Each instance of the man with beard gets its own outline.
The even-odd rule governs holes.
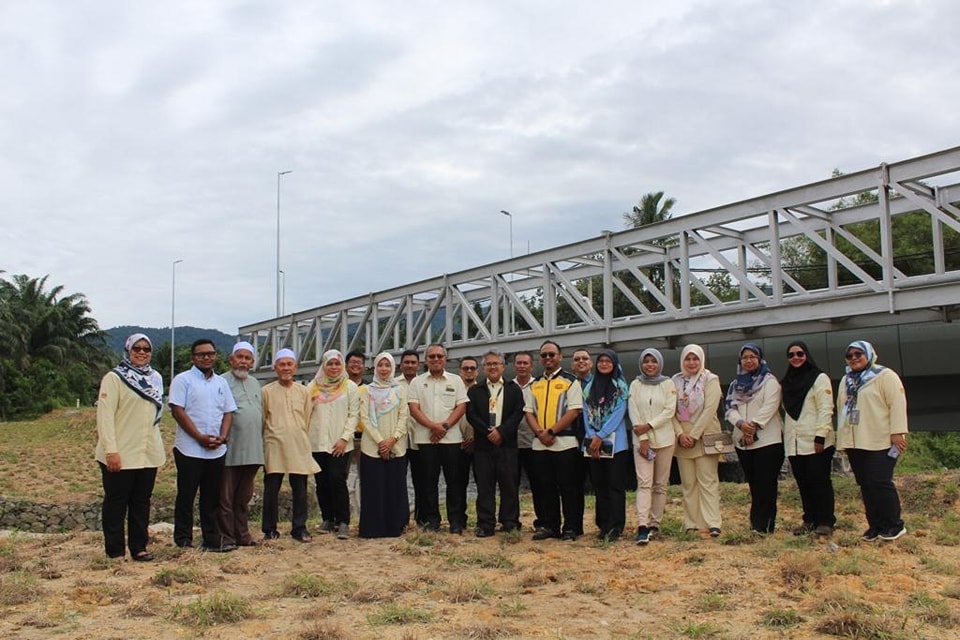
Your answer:
[[[233,413],[238,408],[226,380],[213,373],[217,353],[213,340],[200,338],[191,345],[192,368],[176,376],[171,383],[169,403],[177,426],[173,451],[177,470],[177,487],[174,522],[174,543],[180,547],[193,547],[194,501],[199,490],[199,508],[204,550],[218,552],[234,551],[237,546],[223,543],[218,526],[219,495],[226,450],[225,443],[229,438]]]
[[[230,359],[231,371],[221,375],[228,383],[237,407],[232,422],[222,478],[218,519],[223,543],[244,546],[254,546],[258,543],[252,537],[248,527],[249,503],[253,496],[255,477],[264,460],[262,430],[262,411],[261,388],[258,380],[248,374],[255,361],[255,349],[249,342],[239,342],[233,347]]]
[[[580,417],[582,406],[582,389],[574,376],[561,369],[562,355],[559,345],[550,339],[541,344],[540,355],[543,372],[542,376],[533,382],[526,396],[526,420],[536,438],[533,442],[533,497],[538,526],[533,536],[534,541],[560,537],[565,540],[574,540],[583,533],[584,496],[583,491],[582,456],[573,430]]]

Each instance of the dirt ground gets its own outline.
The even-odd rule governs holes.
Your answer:
[[[755,537],[745,531],[749,497],[743,485],[724,485],[724,533],[717,541],[683,533],[675,486],[662,536],[642,548],[629,537],[607,545],[595,539],[591,512],[584,518],[588,534],[575,542],[531,541],[529,531],[486,538],[414,532],[397,539],[343,541],[317,533],[312,543],[302,545],[289,537],[222,555],[174,548],[169,524],[153,526],[151,549],[158,558],[149,564],[105,559],[99,533],[83,532],[34,536],[15,532],[0,537],[0,635],[4,638],[303,638],[798,638],[834,636],[868,638],[960,638],[960,520],[956,512],[956,475],[899,479],[901,490],[917,498],[904,503],[909,535],[893,543],[865,543],[858,540],[864,521],[855,486],[846,478],[838,484],[838,530],[829,540],[790,534],[798,519],[792,481],[782,481],[781,529],[771,536]],[[533,521],[526,495],[523,522]],[[629,520],[636,519],[630,502]]]

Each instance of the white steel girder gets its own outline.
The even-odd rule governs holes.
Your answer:
[[[269,371],[273,352],[291,346],[299,356],[302,374],[315,370],[324,349],[359,350],[371,355],[382,350],[422,349],[432,341],[446,344],[452,358],[477,353],[492,345],[506,352],[537,348],[544,339],[554,338],[566,346],[615,345],[621,348],[728,339],[739,334],[761,337],[817,330],[954,319],[960,306],[960,260],[950,264],[945,242],[960,232],[960,147],[955,148],[671,219],[663,222],[594,238],[381,291],[241,327],[239,336],[258,345],[257,372]],[[894,225],[904,214],[925,215],[931,230],[931,268],[907,273],[895,266]],[[799,239],[823,252],[823,282],[804,286],[802,276],[780,268],[784,248]],[[871,247],[857,236],[850,225],[878,225],[880,246]],[[866,192],[877,193],[876,202],[837,208],[840,199]],[[725,275],[736,296],[721,297],[709,281],[712,274]]]

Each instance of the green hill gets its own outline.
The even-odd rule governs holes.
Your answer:
[[[124,343],[127,337],[134,333],[142,333],[148,336],[156,349],[170,341],[170,327],[157,328],[126,325],[105,329],[107,345],[114,351],[120,355],[123,351]],[[207,329],[190,326],[177,326],[175,338],[178,346],[185,346],[200,338],[209,338],[213,340],[218,350],[224,353],[229,353],[237,341],[236,337],[224,333],[215,329]]]

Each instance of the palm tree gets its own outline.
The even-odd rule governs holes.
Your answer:
[[[665,191],[644,193],[639,202],[639,206],[635,205],[632,211],[623,214],[626,228],[637,228],[670,219],[672,208],[677,201],[673,198],[664,199]]]
[[[12,276],[11,281],[0,280],[0,398],[0,415],[10,417],[29,414],[79,398],[86,402],[91,398],[97,379],[108,363],[104,336],[95,319],[89,316],[91,310],[83,294],[63,295],[63,286],[46,287],[48,276],[33,278],[22,274]]]

